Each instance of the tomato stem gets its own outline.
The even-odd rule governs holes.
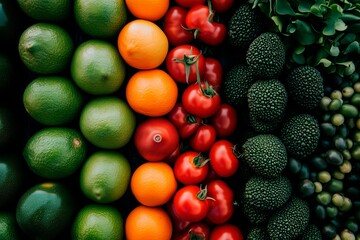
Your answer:
[[[211,0],[207,0],[207,2],[209,10],[209,15],[207,20],[210,22],[213,22],[214,12],[212,8]]]
[[[197,120],[195,116],[191,114],[187,114],[185,118],[186,122],[189,123],[196,124],[197,122]]]
[[[205,238],[205,236],[203,235],[199,235],[195,233],[194,234],[191,230],[187,233],[189,233],[189,240],[204,240]]]
[[[200,154],[198,154],[195,158],[194,156],[193,162],[195,167],[199,168],[204,166],[208,163],[210,159],[207,159]]]
[[[207,186],[204,187],[206,188],[202,188],[200,185],[200,189],[198,193],[197,194],[197,198],[200,200],[206,200],[207,198]]]
[[[175,62],[179,63],[183,63],[185,66],[186,83],[189,83],[188,79],[189,79],[191,65],[195,64],[196,71],[197,77],[198,79],[199,77],[200,79],[199,72],[197,65],[198,60],[200,57],[201,53],[198,55],[193,55],[192,52],[192,47],[190,50],[190,54],[188,55],[184,54],[184,55],[183,59],[173,58],[172,60]]]

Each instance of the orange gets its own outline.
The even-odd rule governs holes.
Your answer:
[[[147,20],[141,19],[136,19],[127,23],[121,30],[118,36],[118,49],[122,57],[129,66],[139,69],[152,69],[157,67],[161,65],[165,59],[168,52],[169,45],[168,40],[164,32],[159,26],[152,22]],[[145,9],[148,11],[150,9]]]
[[[131,178],[130,183],[132,193],[139,202],[144,205],[153,207],[162,205],[169,201],[175,192],[177,188],[177,182],[173,170],[167,163],[163,162],[146,162],[136,168]]]
[[[126,99],[129,105],[135,112],[148,116],[157,117],[162,116],[170,112],[176,103],[178,95],[178,88],[176,83],[169,74],[164,71],[160,69],[152,69],[150,70],[140,70],[133,75],[129,80],[126,87]]]
[[[127,240],[137,240],[141,239],[152,240],[167,240],[171,239],[172,231],[172,223],[170,218],[167,212],[163,209],[159,207],[150,207],[139,205],[132,210],[127,217],[125,223],[125,234]]]
[[[169,7],[169,0],[125,0],[126,5],[131,14],[138,18],[152,21],[156,21],[162,18],[165,14]]]

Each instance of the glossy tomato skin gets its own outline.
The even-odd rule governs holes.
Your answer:
[[[203,22],[199,27],[199,32],[197,36],[198,39],[202,42],[208,45],[213,46],[217,46],[223,43],[224,42],[227,35],[227,29],[225,25],[221,23],[213,22]]]
[[[223,74],[223,68],[221,63],[218,59],[211,57],[205,57],[205,71],[203,79],[209,83],[209,85],[213,86],[214,90],[218,92],[219,92],[220,89],[222,84]]]
[[[172,221],[173,225],[173,231],[176,232],[181,232],[186,231],[186,230],[191,223],[192,222],[185,221],[179,218],[176,214],[174,210],[174,203],[172,199],[165,204],[165,207]]]
[[[182,240],[197,239],[201,239],[205,240],[209,239],[210,232],[210,228],[208,224],[204,222],[193,222],[195,223],[190,223],[189,225],[184,231],[175,233],[173,237],[172,236],[172,240]]]
[[[216,133],[215,128],[211,125],[201,125],[197,130],[195,134],[190,138],[189,143],[192,149],[198,152],[207,152],[212,146],[216,140]]]
[[[212,230],[210,234],[210,240],[244,240],[244,236],[239,228],[233,224],[229,223],[224,223],[226,224],[221,224],[214,227]]]
[[[234,194],[232,190],[224,180],[220,179],[216,179],[211,181],[207,184],[208,194],[209,198],[214,200],[209,201],[209,209],[208,213],[206,217],[206,221],[210,222],[212,224],[222,224],[228,221],[232,217],[234,210]]]
[[[138,125],[135,131],[134,136],[134,144],[136,148],[139,153],[145,160],[152,161],[160,161],[171,155],[175,151],[179,144],[179,136],[176,128],[170,121],[162,117],[157,118],[150,118],[145,120]]]
[[[185,29],[186,24],[185,21],[186,16],[188,11],[189,10],[185,8],[180,6],[171,6],[166,13],[164,17],[164,25],[163,30],[166,35],[168,39],[170,44],[177,46],[185,44],[189,44],[194,38],[194,36],[192,32],[188,30]]]
[[[233,106],[226,103],[221,103],[219,110],[211,117],[211,125],[215,128],[217,136],[220,137],[227,137],[233,134],[237,127],[238,121],[238,117],[236,109]]]
[[[173,165],[175,162],[177,158],[181,153],[182,143],[180,142],[179,144],[173,152],[169,155],[163,159],[163,161],[168,163],[169,165],[173,166]]]
[[[175,105],[168,115],[168,119],[175,125],[178,130],[179,134],[179,136],[183,139],[187,138],[194,134],[199,127],[202,120],[198,117],[188,113],[181,102],[180,102],[176,104]]]
[[[197,70],[198,69],[200,77],[202,77],[205,71],[205,58],[202,54],[200,50],[196,47],[190,44],[183,44],[185,45],[180,45],[173,48],[169,51],[166,57],[165,62],[166,67],[168,72],[175,81],[181,83],[192,83],[197,81]],[[186,72],[186,68],[189,68],[189,75],[187,79]],[[197,64],[197,69],[196,68]]]
[[[233,143],[228,140],[224,139],[219,139],[214,143],[209,152],[210,164],[212,168],[216,173],[218,175],[222,177],[229,177],[235,174],[238,169],[239,165],[239,160],[236,155],[234,151],[235,147]]]
[[[207,0],[175,0],[175,1],[177,4],[186,8],[190,8],[194,6],[199,4],[200,5],[204,5],[206,1]]]
[[[184,221],[195,222],[204,220],[207,214],[209,207],[208,198],[207,200],[206,191],[198,186],[194,185],[185,185],[176,192],[174,196],[174,211],[177,216]]]
[[[224,13],[230,9],[233,5],[234,4],[234,0],[211,0],[212,7],[215,12],[218,13]]]
[[[186,110],[190,113],[201,118],[207,118],[212,116],[220,108],[221,100],[219,94],[215,93],[208,96],[204,95],[203,88],[206,91],[211,88],[206,86],[203,82],[202,85],[202,89],[199,84],[195,83],[187,86],[183,92],[182,97],[182,102]]]
[[[176,179],[181,183],[185,185],[192,185],[200,183],[207,177],[209,167],[208,163],[208,159],[207,159],[197,152],[193,151],[186,151],[179,155],[175,162],[174,167],[174,174]]]
[[[202,24],[209,21],[209,17],[211,14],[209,7],[206,5],[195,5],[189,9],[185,19],[185,21],[187,28],[194,30],[199,29]]]

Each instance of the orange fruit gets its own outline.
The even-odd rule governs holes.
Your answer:
[[[127,23],[121,30],[118,36],[118,49],[122,57],[129,66],[139,69],[152,69],[157,67],[161,65],[165,59],[168,52],[169,45],[168,40],[164,32],[159,26],[152,22],[147,20],[141,19],[136,19]],[[150,11],[149,8],[145,10]]]
[[[125,223],[125,234],[127,240],[137,240],[141,239],[152,240],[167,240],[171,239],[172,231],[172,223],[170,217],[167,212],[163,209],[159,207],[150,207],[139,205],[132,210],[127,217]]]
[[[160,69],[153,69],[149,70],[140,70],[133,75],[129,80],[126,87],[126,99],[129,105],[135,112],[148,116],[157,117],[162,116],[170,112],[175,105],[177,100],[178,94],[178,88],[176,83],[169,74],[164,71]]]
[[[136,199],[143,205],[153,207],[162,205],[169,201],[174,194],[177,188],[177,182],[173,170],[167,163],[163,162],[146,162],[136,168],[131,178],[130,182],[131,190]]]
[[[126,5],[131,14],[138,18],[143,19],[145,19],[151,21],[156,21],[162,18],[165,14],[169,7],[169,0],[125,0]]]

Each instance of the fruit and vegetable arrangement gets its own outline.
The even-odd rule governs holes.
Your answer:
[[[0,4],[1,51],[0,56],[0,239],[83,239],[174,240],[197,239],[224,240],[360,240],[360,16],[360,2],[356,0],[242,0],[110,0],[12,1],[2,0]]]

